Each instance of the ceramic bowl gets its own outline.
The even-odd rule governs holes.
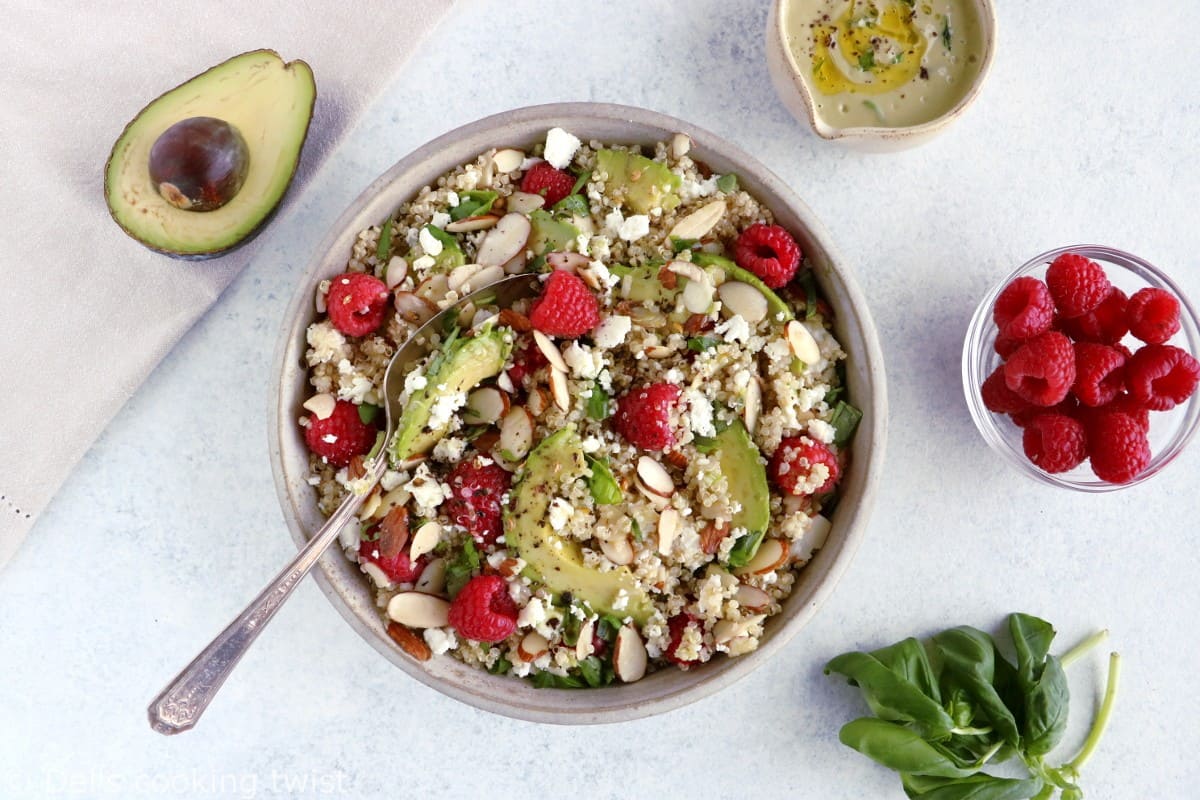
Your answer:
[[[799,575],[782,612],[770,620],[758,651],[738,658],[721,657],[691,671],[661,670],[633,684],[586,690],[539,689],[514,677],[494,676],[444,655],[419,664],[388,639],[367,578],[335,548],[321,560],[315,579],[335,607],[373,647],[411,677],[458,700],[495,713],[533,721],[572,724],[623,721],[670,710],[726,687],[775,654],[812,618],[845,569],[865,532],[883,459],[887,410],[882,356],[865,297],[814,215],[779,178],[742,151],[694,125],[660,114],[623,106],[583,103],[532,107],[492,116],[443,135],[405,157],[372,183],[339,219],[315,253],[289,306],[274,360],[274,418],[270,431],[271,460],[282,510],[295,543],[301,545],[324,523],[312,488],[306,481],[308,455],[298,423],[304,401],[309,395],[304,361],[306,328],[315,318],[313,298],[318,281],[343,272],[357,232],[388,217],[397,206],[447,171],[493,147],[531,148],[553,126],[561,126],[586,141],[651,144],[683,130],[693,138],[692,155],[708,163],[716,172],[737,172],[741,185],[772,209],[779,223],[796,235],[837,318],[836,333],[847,353],[848,395],[865,411],[828,541]]]
[[[774,0],[768,22],[765,43],[768,69],[775,89],[782,102],[797,120],[807,123],[819,137],[859,150],[870,152],[892,152],[924,144],[943,131],[959,118],[976,99],[990,69],[996,46],[996,16],[991,0],[967,0],[975,6],[979,17],[984,48],[978,73],[971,85],[960,100],[944,114],[924,123],[903,127],[870,126],[839,128],[820,116],[811,88],[787,42],[787,19],[795,0]]]
[[[1094,476],[1087,462],[1067,472],[1055,474],[1046,473],[1034,466],[1024,454],[1021,429],[1005,416],[993,413],[984,406],[980,393],[981,384],[1002,362],[994,347],[997,330],[992,318],[992,310],[1001,291],[1016,278],[1029,275],[1044,280],[1047,267],[1058,255],[1069,252],[1081,255],[1100,263],[1113,284],[1130,296],[1139,289],[1153,287],[1169,291],[1180,300],[1181,329],[1168,343],[1182,348],[1194,354],[1200,353],[1200,322],[1196,311],[1176,284],[1163,271],[1139,257],[1114,248],[1096,245],[1075,245],[1041,253],[997,283],[981,301],[970,323],[962,354],[962,376],[964,392],[974,423],[988,445],[1021,473],[1041,483],[1082,492],[1108,492],[1140,484],[1157,474],[1178,456],[1200,427],[1200,392],[1168,412],[1151,412],[1149,435],[1152,457],[1146,469],[1129,483],[1113,485]],[[1130,335],[1122,343],[1134,351],[1142,344]]]

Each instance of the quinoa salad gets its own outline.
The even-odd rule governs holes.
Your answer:
[[[722,654],[729,658],[754,652],[805,565],[825,541],[860,413],[845,394],[844,353],[831,331],[833,319],[797,241],[737,180],[690,156],[691,141],[684,133],[649,147],[583,141],[556,127],[531,149],[495,148],[454,169],[358,236],[344,273],[321,283],[314,292],[318,318],[307,330],[310,395],[298,420],[310,450],[310,482],[327,516],[351,493],[364,497],[357,519],[341,531],[341,546],[371,581],[388,634],[418,661],[445,654],[491,672],[525,678],[539,687],[582,688],[635,681],[658,669],[691,669]],[[485,293],[423,333],[430,353],[406,374],[390,439],[383,437],[384,374],[392,356],[421,325],[468,294],[520,272],[540,275],[540,293],[501,309]],[[378,485],[366,477],[373,459],[388,459]]]

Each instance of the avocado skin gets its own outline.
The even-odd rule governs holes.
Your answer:
[[[587,468],[578,433],[571,426],[557,431],[539,443],[528,456],[511,493],[511,501],[504,518],[505,544],[529,565],[527,569],[555,595],[570,591],[574,597],[587,603],[596,612],[631,618],[643,625],[653,614],[654,606],[626,566],[603,572],[584,566],[578,542],[562,538],[551,529],[547,516],[550,501],[560,494],[562,486],[583,476]],[[613,609],[613,601],[620,589],[625,589],[629,603],[622,609]]]
[[[239,54],[204,71],[162,94],[143,107],[126,125],[115,141],[104,168],[104,192],[110,216],[125,233],[150,250],[184,261],[200,261],[224,255],[252,241],[274,217],[291,184],[299,164],[301,153],[308,134],[316,99],[316,89],[311,66],[303,60],[284,61],[277,51],[269,49],[258,49]],[[161,103],[168,102],[171,95],[185,88],[215,77],[242,60],[271,59],[278,62],[284,70],[300,74],[307,89],[308,98],[295,112],[293,120],[303,119],[303,127],[294,146],[295,155],[286,174],[279,176],[275,184],[279,193],[266,209],[256,205],[256,213],[261,214],[248,229],[231,240],[185,249],[162,244],[144,235],[121,218],[119,198],[121,187],[120,181],[114,181],[114,167],[118,165],[127,146],[145,115]],[[251,170],[254,170],[255,146],[249,142],[251,154]],[[213,213],[172,209],[179,214],[198,214]],[[198,115],[190,112],[179,115],[175,122]],[[146,186],[157,196],[150,181],[146,165]],[[144,148],[148,151],[153,144],[151,140]]]
[[[694,251],[692,257],[692,263],[702,267],[714,267],[724,271],[728,280],[734,280],[751,285],[764,295],[768,302],[772,315],[782,314],[784,322],[794,319],[794,313],[788,304],[784,301],[757,276],[743,268],[727,257],[700,251]]]

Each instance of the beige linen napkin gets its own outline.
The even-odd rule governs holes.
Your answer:
[[[353,120],[451,6],[451,0],[410,0],[398,4],[377,0],[355,3],[306,1],[201,2],[189,1],[45,4],[31,0],[7,5],[0,28],[0,407],[0,568],[12,556],[41,511],[110,419],[179,338],[210,306],[273,231],[269,225],[258,240],[226,256],[205,262],[183,262],[150,252],[126,236],[109,218],[102,191],[103,170],[110,148],[127,121],[152,99],[188,78],[240,52],[262,48],[276,49],[285,60],[304,59],[314,69],[318,99],[299,171],[279,213],[283,215]]]

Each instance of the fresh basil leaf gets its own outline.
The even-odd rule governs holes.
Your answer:
[[[817,297],[817,290],[814,276],[811,270],[805,270],[797,279],[805,294],[805,320],[811,320],[818,316]]]
[[[860,53],[858,60],[859,67],[863,70],[869,71],[875,67],[875,57],[873,48]]]
[[[639,522],[636,517],[630,517],[631,525],[631,533],[634,539],[640,543],[643,539],[643,533]]]
[[[512,666],[511,662],[502,656],[494,664],[487,669],[490,674],[497,675],[507,674]]]
[[[863,416],[861,410],[839,399],[830,418],[830,424],[834,429],[834,444],[842,446],[850,441]]]
[[[424,227],[432,236],[443,244],[443,246],[447,246],[459,249],[458,241],[453,235],[436,226],[431,224]]]
[[[696,352],[703,352],[722,343],[723,340],[719,337],[713,336],[700,336],[696,337],[689,337],[687,340],[687,347]]]
[[[361,422],[365,425],[371,425],[377,417],[380,407],[369,403],[363,403],[357,406],[358,414]]]
[[[695,239],[688,239],[675,237],[671,237],[670,241],[672,249],[675,254],[678,254],[686,250],[692,249],[699,241]]]
[[[376,254],[377,262],[382,263],[386,263],[390,255],[392,240],[392,234],[394,223],[394,218],[390,217],[382,224],[380,235],[377,244]]]
[[[1030,686],[1040,678],[1043,665],[1056,633],[1052,625],[1044,620],[1023,613],[1014,613],[1009,616],[1009,630],[1017,656],[1017,669],[1019,677],[1024,687]]]
[[[907,774],[902,774],[902,784],[908,797],[923,800],[1027,800],[1043,789],[1043,782],[1037,778],[1018,779],[997,777],[982,773],[963,778],[944,778]]]
[[[920,734],[935,739],[948,737],[955,726],[954,721],[940,703],[924,693],[917,684],[891,670],[872,655],[862,652],[848,652],[834,658],[825,667],[826,674],[834,672],[844,675],[859,687],[872,711],[883,720],[913,723]]]
[[[588,685],[593,688],[597,688],[605,685],[605,673],[602,660],[596,656],[592,655],[585,658],[579,662],[578,666],[581,676]]]
[[[557,675],[546,671],[539,671],[530,676],[531,683],[537,688],[552,688],[575,689],[585,688],[586,685],[582,679],[570,675],[564,676]]]
[[[449,213],[452,220],[457,221],[469,217],[482,215],[489,212],[498,196],[496,192],[487,190],[468,190],[459,193],[460,200],[459,204],[452,208]]]
[[[910,637],[890,646],[868,653],[894,673],[913,684],[935,702],[941,702],[938,684],[925,648],[919,640]]]
[[[996,663],[1003,660],[996,652],[994,643],[989,635],[968,626],[959,626],[933,636],[934,646],[941,657],[943,666],[943,692],[947,684],[962,688],[982,710],[985,716],[1004,742],[1017,746],[1020,738],[1017,722],[1012,711],[1005,703],[993,683],[996,672]]]
[[[738,538],[730,552],[727,563],[730,567],[739,568],[744,566],[756,555],[765,535],[765,529],[748,533]]]
[[[1025,700],[1023,734],[1023,747],[1027,754],[1038,756],[1046,755],[1060,743],[1066,730],[1068,720],[1069,690],[1067,679],[1059,658],[1048,656],[1038,681],[1025,692]]]
[[[601,636],[607,641],[612,641],[623,624],[623,620],[611,614],[600,615],[597,629]]]
[[[592,171],[588,170],[578,176],[569,193],[569,195],[575,195],[580,194],[586,185],[592,174]]]
[[[716,183],[717,189],[727,195],[738,190],[738,178],[736,174],[732,173],[728,173],[720,176]]]
[[[460,551],[448,565],[446,571],[446,586],[447,594],[453,599],[461,590],[480,567],[480,558],[473,539],[468,537],[464,542]]]
[[[587,399],[586,410],[588,416],[593,419],[602,421],[609,416],[609,407],[610,395],[597,380],[593,383],[591,394]]]
[[[602,505],[611,505],[620,503],[623,499],[623,493],[606,461],[589,455],[586,460],[591,472],[588,482],[591,495],[596,503]]]
[[[582,621],[569,610],[563,617],[563,621],[560,630],[563,643],[570,647],[574,647],[577,642],[580,629],[582,625]]]
[[[839,741],[884,766],[903,773],[949,778],[964,778],[974,774],[977,770],[960,767],[913,730],[900,724],[883,719],[861,718],[852,721],[843,726],[839,733]]]
[[[586,199],[581,194],[571,194],[554,204],[552,210],[558,212],[564,212],[572,215],[581,216],[586,216],[590,214],[590,208]]]

